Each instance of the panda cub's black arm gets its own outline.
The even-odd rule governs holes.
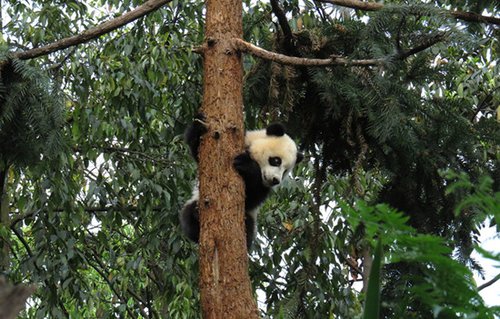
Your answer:
[[[207,128],[205,122],[205,116],[201,113],[196,115],[193,122],[186,130],[184,134],[184,138],[190,149],[192,155],[198,163],[198,151],[201,139],[201,136],[207,132]]]
[[[249,152],[244,152],[235,157],[233,165],[236,170],[243,178],[245,185],[245,210],[248,211],[253,210],[263,202],[269,194],[270,188],[265,186],[262,180],[261,169],[258,163],[250,157]]]

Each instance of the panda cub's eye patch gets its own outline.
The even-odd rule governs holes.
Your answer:
[[[282,161],[280,157],[269,157],[268,161],[271,166],[280,166]]]

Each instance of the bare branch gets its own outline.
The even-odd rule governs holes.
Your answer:
[[[329,3],[345,7],[367,11],[375,11],[380,10],[385,6],[381,3],[368,2],[364,2],[357,0],[316,0],[319,2]]]
[[[380,3],[369,2],[365,2],[358,0],[316,0],[319,2],[335,4],[336,5],[366,11],[376,11],[380,10],[384,8],[384,4]],[[491,16],[486,16],[471,12],[467,12],[455,10],[454,11],[448,10],[443,10],[456,19],[462,20],[470,22],[479,22],[500,25],[500,18],[495,17]]]
[[[478,287],[478,291],[480,291],[492,285],[499,280],[500,280],[500,274],[497,274],[494,278]]]
[[[172,1],[173,0],[149,0],[135,9],[120,16],[84,31],[80,34],[59,40],[45,46],[24,51],[13,53],[13,56],[22,60],[30,59],[38,57],[76,45],[84,43],[110,32],[131,22],[148,14],[149,13],[158,9],[162,6]]]
[[[488,23],[498,25],[500,25],[500,18],[498,18],[490,16],[486,16],[471,12],[457,11],[450,11],[450,14],[457,19],[471,22],[475,22]]]
[[[242,52],[247,52],[258,57],[285,65],[306,66],[318,66],[341,65],[347,65],[352,66],[356,65],[363,66],[381,65],[386,59],[372,59],[350,60],[346,58],[338,56],[333,56],[327,59],[318,59],[294,57],[269,51],[266,50],[244,41],[244,40],[235,38],[233,41],[235,47]]]
[[[339,56],[332,56],[331,58],[325,59],[304,58],[289,56],[269,51],[266,50],[240,39],[235,39],[231,39],[236,49],[242,52],[246,52],[263,59],[286,65],[303,66],[329,66],[333,65],[354,66],[373,66],[382,65],[388,58],[364,59],[350,59]],[[392,58],[398,60],[403,60],[408,57],[426,49],[439,42],[445,39],[446,35],[447,34],[441,33],[436,35],[420,45],[411,49],[405,50],[393,56]]]

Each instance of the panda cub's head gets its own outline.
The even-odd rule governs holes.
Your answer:
[[[281,183],[283,179],[292,168],[303,159],[302,153],[298,152],[295,142],[286,134],[283,125],[276,123],[269,126],[264,130],[248,131],[245,136],[245,145],[252,159],[256,161],[259,165],[261,170],[263,184],[267,187],[272,187]]]

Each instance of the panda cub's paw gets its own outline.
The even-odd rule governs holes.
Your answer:
[[[239,172],[244,171],[246,167],[250,164],[251,159],[248,153],[246,152],[245,152],[238,155],[234,158],[233,165],[235,169]]]
[[[199,127],[199,129],[205,133],[207,132],[207,128],[206,119],[205,115],[203,113],[199,113],[194,116],[193,125]]]
[[[195,115],[193,122],[191,126],[188,130],[191,130],[194,138],[198,139],[208,131],[205,114],[201,113],[199,113]]]
[[[188,127],[184,135],[185,140],[189,147],[192,155],[197,162],[198,160],[198,150],[200,143],[202,135],[203,135],[208,131],[207,126],[205,121],[206,119],[204,113],[198,113],[195,117],[192,124]]]
[[[238,155],[234,158],[233,165],[237,172],[244,177],[252,176],[253,175],[260,176],[260,168],[257,162],[253,160],[248,152],[245,152]]]

